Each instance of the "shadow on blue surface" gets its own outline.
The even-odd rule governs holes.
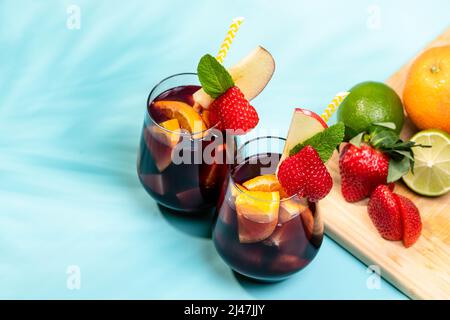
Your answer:
[[[168,208],[161,205],[158,205],[161,215],[170,225],[179,231],[194,237],[211,239],[212,231],[212,226],[214,215],[214,210],[210,210],[209,212],[187,213],[189,214],[179,212]]]

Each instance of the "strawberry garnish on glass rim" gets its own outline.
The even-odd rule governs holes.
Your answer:
[[[291,124],[286,142],[285,150],[277,171],[277,176],[282,186],[290,196],[296,194],[300,197],[304,197],[312,202],[316,202],[323,198],[331,191],[333,184],[332,178],[325,165],[332,155],[337,146],[343,141],[345,129],[343,123],[338,123],[330,127],[323,124],[323,120],[313,112],[301,109],[296,109]]]
[[[211,97],[215,99],[208,111],[209,111],[209,120],[212,126],[217,124],[217,128],[221,130],[232,130],[237,135],[244,134],[255,127],[259,121],[258,115],[255,109],[250,104],[241,91],[235,84],[229,72],[212,56],[208,54],[201,58],[197,69],[198,77],[204,91]]]

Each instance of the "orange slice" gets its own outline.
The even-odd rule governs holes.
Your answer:
[[[145,132],[144,136],[151,154],[152,154],[155,161],[155,164],[159,171],[160,172],[164,171],[172,162],[172,151],[174,147],[178,144],[180,137],[181,130],[177,119],[172,119],[161,123],[160,122],[159,126],[153,125],[149,127]]]
[[[159,112],[160,112],[170,119],[174,119],[178,120],[180,127],[192,133],[196,133],[201,132],[207,129],[207,128],[201,116],[189,105],[183,102],[175,101],[162,100],[154,102],[154,108]]]
[[[240,190],[244,192],[248,190],[247,189],[238,183],[234,184],[231,183],[230,187],[231,191],[231,196],[235,198],[240,194],[242,193],[238,190]]]
[[[269,237],[275,229],[278,222],[278,214],[280,201],[279,192],[246,191],[237,195],[235,204],[238,218],[238,222],[239,238],[241,243],[252,243],[261,241]]]
[[[172,119],[158,124],[162,127],[168,131],[166,131],[159,128],[157,130],[155,126],[155,128],[157,131],[166,137],[168,143],[172,146],[174,146],[179,142],[181,130],[180,125],[177,119]]]
[[[244,187],[251,191],[261,191],[268,192],[279,191],[281,199],[289,197],[288,196],[282,187],[277,178],[273,173],[268,175],[264,175],[258,176],[243,183]]]

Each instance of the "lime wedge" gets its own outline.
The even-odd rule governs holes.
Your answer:
[[[415,158],[414,175],[411,171],[402,178],[407,186],[420,195],[431,196],[440,196],[450,191],[450,135],[443,131],[435,129],[420,131],[410,139],[418,144],[431,145],[431,148],[421,148],[419,147],[413,148]]]

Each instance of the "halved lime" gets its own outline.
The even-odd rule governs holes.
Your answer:
[[[410,172],[402,178],[407,185],[411,189],[419,194],[427,196],[440,196],[450,191],[450,135],[443,131],[435,129],[430,129],[419,132],[410,139],[418,144],[431,145],[431,148],[425,148],[417,147],[413,148],[415,159],[414,174]]]

